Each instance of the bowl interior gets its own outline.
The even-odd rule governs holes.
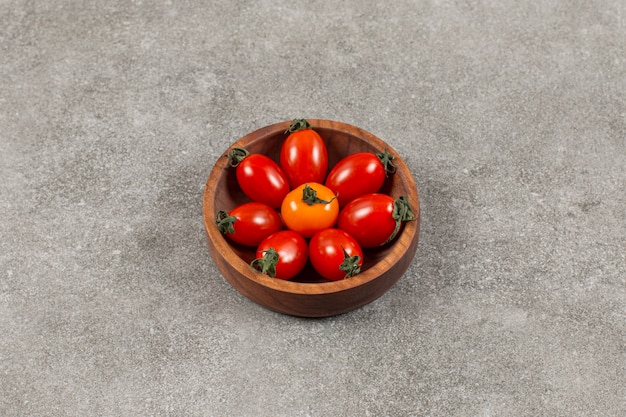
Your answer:
[[[387,178],[380,192],[388,194],[395,198],[404,195],[417,202],[417,192],[412,178],[403,161],[391,147],[381,140],[367,132],[355,127],[343,128],[347,125],[336,122],[310,121],[313,128],[325,140],[329,157],[329,169],[345,156],[358,152],[381,152],[386,149],[395,156],[394,162],[398,168],[397,172]],[[216,182],[212,198],[213,212],[204,214],[214,218],[218,210],[228,211],[240,204],[250,201],[241,190],[237,183],[235,168],[229,167],[224,156],[215,164]],[[256,131],[240,139],[231,146],[224,155],[234,147],[244,147],[251,153],[263,153],[278,163],[281,145],[287,136],[284,132],[290,123],[286,122]],[[365,275],[382,260],[399,251],[407,250],[405,244],[398,245],[407,229],[406,224],[394,241],[382,247],[373,249],[364,249],[364,262],[360,276]],[[317,274],[309,263],[304,270],[289,282],[304,283],[333,284]],[[255,257],[255,248],[239,245],[221,236],[240,260],[248,265]],[[212,220],[204,218],[208,228]],[[419,211],[419,206],[413,209]]]

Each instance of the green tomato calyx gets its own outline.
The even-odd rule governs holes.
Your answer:
[[[343,255],[344,253],[344,259],[343,263],[338,268],[346,273],[344,279],[352,277],[356,275],[361,271],[359,263],[361,261],[361,257],[357,255],[351,256],[349,255],[342,245]]]
[[[394,201],[392,216],[396,223],[395,228],[391,235],[384,244],[388,243],[394,239],[399,231],[401,226],[403,222],[417,220],[414,214],[410,204],[406,196],[401,196]]]
[[[249,151],[243,148],[234,148],[228,152],[228,153],[224,156],[228,158],[228,165],[231,167],[235,167],[239,165],[239,163],[249,155]]]
[[[388,152],[387,147],[383,152],[375,154],[379,159],[385,170],[385,176],[387,177],[391,174],[395,173],[397,169],[393,162],[395,156]]]
[[[293,133],[301,130],[310,129],[311,127],[310,123],[305,119],[294,119],[289,127],[285,132],[286,134],[289,133]]]
[[[263,252],[263,257],[254,259],[250,264],[251,267],[257,271],[259,271],[264,274],[266,274],[273,278],[276,276],[276,266],[278,262],[279,258],[279,253],[273,248],[271,247]]]
[[[215,223],[219,231],[223,234],[227,233],[231,234],[235,234],[235,230],[233,226],[237,218],[234,216],[229,216],[226,211],[220,210],[216,215],[215,219]]]
[[[317,197],[317,191],[311,187],[307,183],[303,189],[303,194],[302,201],[311,207],[315,204],[328,204],[332,202],[337,197],[335,196],[329,201],[324,200]]]

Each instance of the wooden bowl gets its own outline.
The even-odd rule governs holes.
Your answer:
[[[289,281],[272,278],[252,269],[249,265],[255,256],[255,248],[240,246],[226,239],[215,226],[214,219],[219,210],[229,210],[249,200],[238,187],[234,168],[228,166],[226,157],[219,158],[208,177],[203,196],[203,214],[210,254],[226,280],[243,295],[262,306],[281,313],[303,317],[325,317],[345,313],[367,304],[381,296],[395,284],[408,268],[417,250],[420,224],[420,209],[417,189],[412,175],[402,159],[393,148],[372,134],[354,126],[334,121],[308,119],[313,129],[318,132],[327,145],[329,157],[329,169],[343,157],[356,152],[381,152],[386,150],[395,156],[396,173],[388,177],[381,191],[394,197],[407,196],[417,220],[405,223],[401,231],[394,241],[380,248],[364,250],[364,264],[361,272],[354,277],[338,281],[327,281],[318,275],[309,264],[297,277]],[[291,122],[285,121],[256,130],[233,143],[224,155],[234,147],[244,148],[253,153],[263,153],[278,162],[281,145],[286,137],[285,133]]]

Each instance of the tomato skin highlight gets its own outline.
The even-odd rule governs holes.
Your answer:
[[[273,208],[279,208],[284,198],[290,190],[289,184],[287,178],[279,165],[270,158],[261,154],[250,154],[239,162],[236,169],[236,175],[239,186],[247,197],[254,201],[264,203]]]
[[[307,183],[299,186],[287,194],[281,206],[281,213],[285,226],[289,229],[299,233],[307,239],[317,232],[335,225],[339,212],[339,204],[334,193],[329,189],[323,185],[318,183]],[[317,198],[324,201],[325,203],[318,202],[310,205],[303,201],[303,194],[307,187],[315,191]]]
[[[229,239],[234,242],[242,245],[255,247],[264,239],[270,235],[283,229],[282,219],[276,210],[269,206],[263,203],[253,202],[248,202],[240,205],[234,208],[228,213],[221,211],[216,215],[216,224],[219,230]]]
[[[351,201],[362,195],[378,192],[384,183],[386,176],[385,168],[376,154],[368,152],[359,152],[347,156],[340,160],[331,170],[326,178],[325,185],[335,192],[339,201],[340,206],[344,206]]]
[[[323,183],[328,171],[328,151],[325,143],[319,134],[310,128],[302,129],[289,134],[281,147],[279,162],[288,180],[289,186],[293,189],[305,183],[310,182]]]
[[[256,258],[251,264],[257,271],[262,264],[256,260],[262,259],[272,248],[277,254],[277,262],[266,273],[271,276],[279,279],[288,280],[296,276],[304,267],[308,259],[308,250],[307,243],[301,235],[295,232],[287,230],[282,230],[269,236],[260,243],[256,252]]]
[[[346,259],[346,255],[350,257],[360,257],[354,259],[358,268],[353,273],[358,274],[363,263],[363,252],[357,241],[345,231],[334,228],[329,228],[318,232],[312,237],[309,243],[309,259],[314,269],[323,277],[329,280],[336,281],[351,277],[352,276],[340,268]]]

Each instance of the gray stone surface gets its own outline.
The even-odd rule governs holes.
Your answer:
[[[621,0],[575,1],[328,1],[27,1],[3,0],[0,11],[0,416],[626,416],[626,258],[626,3]],[[208,253],[201,215],[201,195],[211,166],[232,141],[256,128],[297,117],[334,119],[360,126],[386,140],[404,156],[418,184],[422,206],[422,235],[417,255],[403,279],[379,300],[349,314],[321,320],[299,319],[270,312],[242,297],[223,280]]]

